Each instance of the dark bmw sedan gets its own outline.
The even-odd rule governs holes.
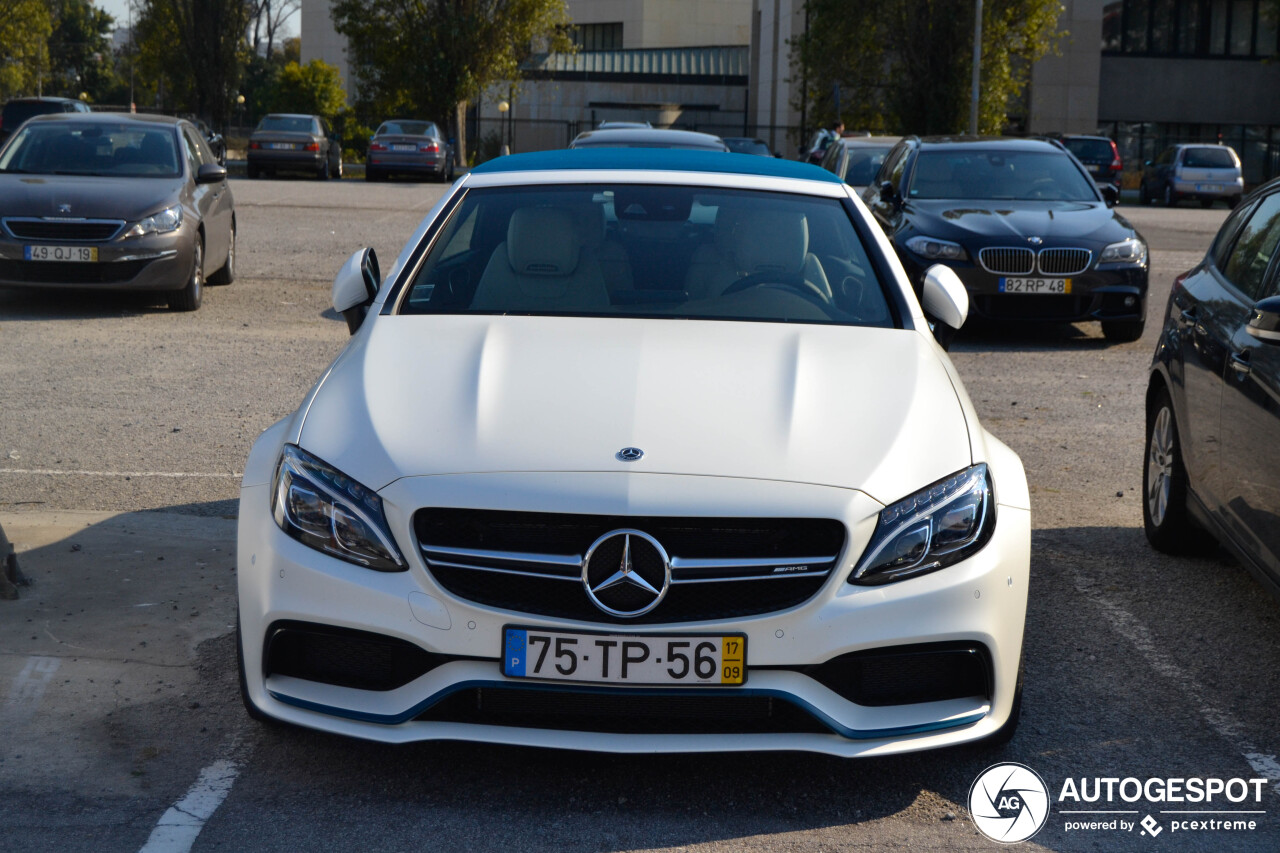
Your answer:
[[[1150,542],[1159,550],[1174,554],[1199,552],[1219,540],[1275,594],[1280,594],[1280,396],[1280,190],[1280,181],[1272,181],[1245,198],[1224,224],[1201,263],[1174,281],[1151,368],[1146,396],[1146,448],[1144,464],[1144,526]]]
[[[911,138],[903,139],[886,157],[875,180],[862,197],[890,238],[911,280],[918,286],[925,270],[935,263],[953,267],[970,294],[970,313],[992,320],[1027,322],[1100,321],[1106,339],[1133,342],[1144,330],[1149,267],[1146,242],[1113,207],[1115,197],[1110,187],[1100,188],[1059,143],[1043,140],[992,138]]]
[[[188,121],[161,116],[102,113],[66,113],[32,117],[0,151],[0,287],[61,287],[160,291],[174,310],[195,310],[201,305],[204,283],[228,284],[234,279],[236,223],[233,199],[225,171],[198,130]]]

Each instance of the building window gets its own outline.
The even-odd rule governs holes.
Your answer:
[[[1105,53],[1130,55],[1265,58],[1277,55],[1277,28],[1268,11],[1268,0],[1111,0],[1103,6],[1102,49]]]
[[[575,25],[569,28],[569,36],[581,51],[607,51],[623,49],[623,23],[600,23],[598,24],[583,24]]]

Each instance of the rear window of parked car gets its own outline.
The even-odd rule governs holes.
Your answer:
[[[1113,154],[1110,141],[1100,139],[1068,139],[1063,142],[1064,146],[1081,161],[1093,161],[1112,160]]]
[[[397,134],[423,136],[439,136],[439,132],[433,123],[420,121],[383,122],[374,135]]]
[[[846,210],[837,199],[731,189],[619,184],[558,187],[473,189],[456,207],[413,280],[400,314],[536,314],[566,316],[641,316],[684,319],[825,323],[895,327],[895,317],[876,271]]]
[[[1221,147],[1186,148],[1183,157],[1183,166],[1197,168],[1235,168],[1236,164],[1233,153],[1229,148]]]
[[[260,123],[257,130],[270,131],[310,133],[320,133],[319,129],[315,120],[309,117],[267,116]]]

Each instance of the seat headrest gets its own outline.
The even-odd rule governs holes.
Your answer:
[[[786,274],[798,274],[802,270],[808,250],[808,229],[806,217],[802,213],[775,211],[760,211],[739,213],[734,233],[733,257],[741,272],[748,274],[771,272]]]
[[[518,209],[512,214],[507,233],[507,256],[512,270],[519,275],[544,276],[567,276],[573,273],[578,265],[581,243],[578,229],[568,212],[556,209],[531,207]]]

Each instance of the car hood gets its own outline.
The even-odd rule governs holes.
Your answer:
[[[317,389],[300,429],[299,445],[376,490],[404,476],[481,472],[641,472],[780,480],[859,489],[881,501],[892,501],[972,463],[968,426],[956,392],[936,347],[918,331],[830,326],[615,318],[452,316],[380,316],[356,337]],[[624,447],[640,447],[645,456],[637,462],[620,462],[615,455]]]
[[[53,176],[0,174],[0,198],[4,199],[3,215],[7,217],[66,217],[136,221],[178,202],[185,183],[184,178]]]
[[[1012,245],[1024,245],[1029,237],[1039,237],[1047,243],[1068,240],[1111,242],[1125,238],[1134,229],[1121,215],[1101,202],[1034,201],[999,201],[979,202],[960,200],[912,200],[909,204],[916,233],[951,239],[977,238],[982,242],[1014,241]]]

